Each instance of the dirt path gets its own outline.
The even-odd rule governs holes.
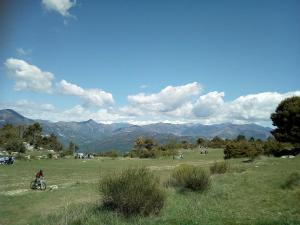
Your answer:
[[[16,190],[6,191],[0,192],[1,195],[10,196],[20,195],[25,193],[29,191],[29,189],[18,189]]]
[[[82,180],[79,184],[77,181],[70,182],[66,182],[59,184],[53,184],[49,186],[48,187],[46,191],[51,191],[50,187],[53,186],[57,186],[58,188],[52,191],[55,191],[69,187],[71,187],[75,185],[82,184],[95,184],[99,181],[94,179],[93,180],[83,181]],[[24,194],[36,193],[37,192],[33,192],[31,189],[26,189],[22,188],[24,189],[17,189],[6,191],[4,191],[0,192],[0,195],[11,196],[23,195]],[[38,193],[42,193],[44,192],[40,192]]]

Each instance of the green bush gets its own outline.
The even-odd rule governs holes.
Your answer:
[[[165,195],[164,191],[160,187],[158,178],[153,175],[148,169],[144,168],[131,168],[113,176],[109,175],[104,178],[100,184],[100,190],[103,195],[103,206],[108,209],[116,210],[126,216],[137,215],[137,214],[147,216],[153,214],[155,215],[159,213],[162,208],[163,208],[165,199]]]
[[[171,183],[175,186],[192,190],[193,191],[203,191],[207,190],[210,186],[211,181],[210,176],[210,174],[205,170],[200,167],[195,166],[191,165],[182,165],[174,169],[171,176]]]
[[[225,147],[224,152],[224,157],[225,159],[236,158],[240,158],[247,157],[251,159],[252,160],[256,157],[263,153],[263,146],[261,142],[257,140],[255,142],[239,141],[228,141]]]
[[[217,136],[214,137],[214,138],[207,143],[208,147],[213,148],[223,148],[226,142],[224,140]]]
[[[62,158],[66,156],[70,156],[74,154],[75,153],[71,150],[65,150],[61,152],[60,153],[60,157],[62,157]]]
[[[98,155],[102,157],[110,157],[114,159],[122,155],[121,154],[119,151],[115,150],[109,150],[111,151],[102,152],[101,151]]]
[[[282,186],[283,189],[292,189],[296,187],[300,186],[300,174],[296,172],[292,173],[290,175]]]
[[[228,162],[224,161],[220,162],[215,162],[211,167],[210,165],[210,170],[211,174],[223,174],[229,171],[230,167]]]
[[[270,138],[265,142],[264,142],[263,146],[264,154],[267,155],[273,155],[283,150],[284,149],[284,145],[281,143],[271,138]]]
[[[17,139],[12,139],[10,140],[5,144],[4,149],[9,152],[14,152],[25,153],[26,151],[26,149],[22,141]]]

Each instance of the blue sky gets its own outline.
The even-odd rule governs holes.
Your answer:
[[[300,1],[168,1],[96,1],[78,0],[74,2],[67,0],[34,1],[7,1],[0,30],[1,34],[0,68],[1,108],[13,108],[29,117],[54,120],[84,120],[90,117],[100,122],[114,122],[127,121],[135,123],[164,122],[198,122],[207,124],[224,122],[270,124],[269,115],[283,98],[300,94]],[[51,73],[51,78],[43,80],[46,72]],[[34,72],[34,68],[38,68],[41,72]],[[26,78],[20,76],[20,71]]]

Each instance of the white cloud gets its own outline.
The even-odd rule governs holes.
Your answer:
[[[266,92],[244,95],[230,101],[225,101],[224,97],[226,93],[215,91],[200,95],[201,87],[197,82],[175,87],[169,86],[157,93],[147,94],[141,93],[136,95],[128,96],[128,104],[121,107],[114,105],[114,100],[112,94],[99,89],[85,89],[75,84],[63,80],[57,84],[57,91],[65,95],[70,95],[77,96],[84,101],[84,105],[77,105],[69,109],[61,110],[56,109],[53,105],[44,103],[42,104],[35,103],[25,100],[19,101],[13,104],[2,104],[0,107],[14,109],[28,117],[36,119],[38,118],[56,121],[60,120],[67,121],[79,121],[91,119],[104,123],[121,122],[129,122],[135,124],[146,124],[159,122],[216,124],[229,122],[237,124],[254,123],[267,126],[271,126],[270,114],[274,112],[279,103],[285,98],[293,96],[300,96],[300,91],[296,91],[284,93],[272,92]],[[85,105],[102,107],[101,109],[93,107],[89,108],[85,107]]]
[[[19,57],[20,56],[27,56],[31,54],[32,52],[32,50],[30,49],[17,48],[16,51]]]
[[[79,97],[84,100],[85,105],[90,106],[105,106],[114,104],[114,100],[112,94],[104,91],[100,89],[84,89],[80,87],[75,84],[70,83],[64,80],[61,80],[57,85],[58,90],[61,94],[78,96]]]
[[[62,15],[64,17],[75,17],[69,13],[69,10],[76,5],[76,1],[68,0],[42,0],[42,4],[46,9],[51,11],[55,11]]]
[[[54,79],[54,75],[53,74],[49,72],[43,71],[36,66],[30,64],[23,60],[12,58],[8,58],[4,64],[12,78],[15,79],[15,90],[19,91],[22,90],[27,90],[43,92],[51,92],[52,86],[52,80]]]
[[[35,110],[46,111],[44,110],[50,111],[54,111],[55,109],[55,108],[52,104],[44,103],[36,103],[31,101],[25,100],[21,100],[17,101],[15,105],[18,107],[23,108],[31,110]]]
[[[166,123],[179,124],[183,124],[187,122],[180,120],[158,120],[160,121],[154,120],[141,120],[135,119],[137,120],[128,120],[126,121],[130,124],[142,126],[145,125],[152,124],[160,122],[161,123]]]
[[[213,115],[217,113],[222,106],[224,105],[224,101],[223,98],[225,94],[223,93],[225,92],[221,92],[213,91],[215,92],[210,92],[204,95],[200,96],[196,102],[195,103],[193,108],[193,112],[196,117],[208,117]]]
[[[206,124],[211,124],[228,122],[233,123],[241,124],[250,123],[254,123],[271,126],[270,114],[274,112],[279,103],[284,99],[288,97],[295,96],[300,96],[300,91],[293,92],[284,93],[272,92],[266,92],[241,96],[237,98],[232,101],[224,102],[224,92],[211,92],[205,95],[199,97],[199,98],[195,103],[193,109],[193,118],[199,122]]]
[[[165,112],[165,115],[171,117],[184,119],[184,120],[191,117],[193,108],[194,107],[192,102],[186,102],[179,107],[171,111],[167,112]]]
[[[276,92],[265,92],[256,94],[252,94],[244,96],[241,96],[231,102],[228,103],[227,109],[227,116],[229,120],[232,119],[237,121],[252,122],[262,122],[270,120],[270,114],[274,112],[278,104],[284,99],[288,97],[295,96],[300,96],[300,91],[296,91],[294,92],[288,92],[283,94]]]
[[[77,105],[74,107],[61,112],[61,114],[65,119],[65,121],[84,121],[90,119],[92,119],[98,122],[105,123],[111,123],[115,121],[117,121],[123,117],[119,115],[115,112],[111,111],[108,109],[100,109],[96,111],[91,111],[85,108],[80,105]]]
[[[158,93],[147,95],[144,93],[140,93],[136,95],[132,95],[128,96],[128,100],[130,104],[135,105],[145,110],[156,112],[166,112],[175,110],[182,105],[192,97],[196,95],[201,91],[201,87],[199,83],[195,82],[180,86],[168,86],[162,90]]]
[[[224,99],[225,93],[216,91],[201,95],[196,99],[192,99],[188,97],[184,98],[179,97],[178,103],[176,100],[176,93],[170,92],[165,97],[162,93],[167,89],[163,89],[162,91],[156,94],[147,95],[143,94],[138,94],[133,97],[129,95],[129,101],[130,105],[123,107],[120,112],[130,116],[141,123],[144,121],[176,121],[199,123],[205,124],[230,123],[244,124],[247,123],[255,123],[263,125],[271,126],[270,116],[275,110],[278,104],[284,99],[295,95],[300,97],[300,91],[288,92],[289,93],[266,92],[241,96],[231,101],[225,101]]]
[[[57,84],[58,89],[60,93],[68,95],[75,95],[80,96],[84,94],[84,89],[80,87],[75,84],[70,83],[64,80],[61,80],[63,81],[59,81],[61,82]]]
[[[140,85],[140,89],[144,89],[148,88],[148,85],[146,84],[142,84],[144,85]]]
[[[131,117],[142,116],[144,114],[142,110],[140,108],[132,106],[123,106],[125,107],[120,107],[119,110],[121,114]]]

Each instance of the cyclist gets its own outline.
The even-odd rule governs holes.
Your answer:
[[[36,174],[36,179],[35,180],[36,184],[41,186],[41,181],[44,177],[43,171],[40,169]]]

